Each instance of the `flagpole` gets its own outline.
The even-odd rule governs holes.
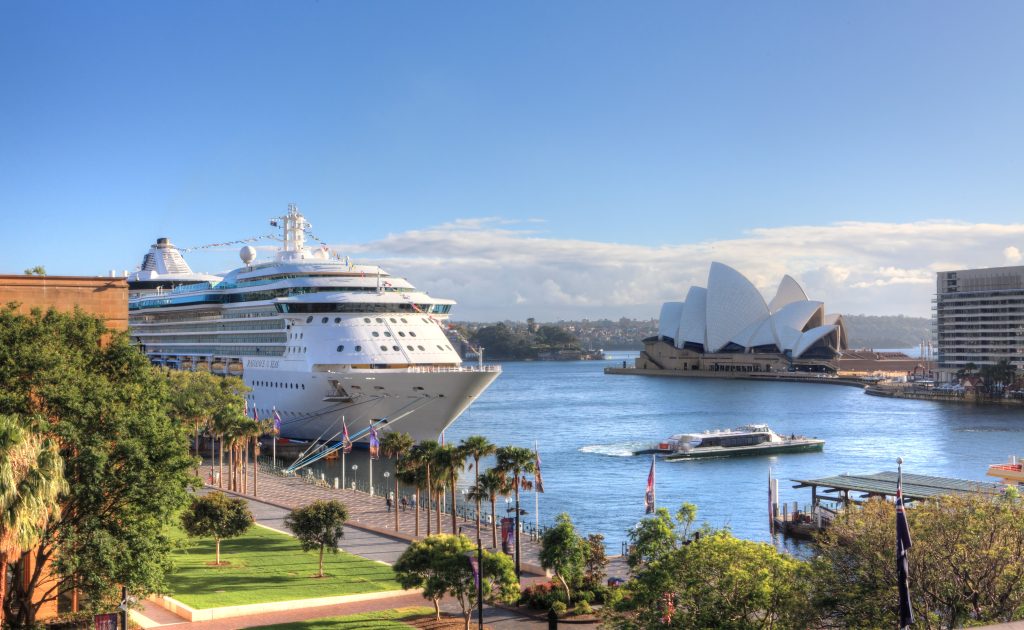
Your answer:
[[[652,465],[651,469],[652,473],[652,505],[656,513],[656,456],[652,453]]]

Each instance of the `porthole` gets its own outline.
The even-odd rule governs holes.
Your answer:
[[[324,324],[328,323],[328,319],[327,317],[323,317],[322,320],[322,324]]]
[[[450,345],[446,345],[446,346],[449,351],[453,351],[452,347]]]
[[[389,331],[385,331],[384,334],[387,337],[391,337],[392,335]]]
[[[404,337],[406,336],[404,332],[400,331],[399,330],[398,334],[400,337]]]
[[[417,346],[420,351],[425,351],[424,347],[421,345],[419,345]]]
[[[311,323],[313,318],[312,316],[308,316],[306,320],[306,323]]]
[[[383,318],[378,317],[376,318],[375,318],[377,323],[384,323],[384,322]]]
[[[407,318],[402,318],[399,320],[403,323],[408,323],[406,319]]]
[[[361,389],[361,386],[359,385],[352,385],[351,388],[354,389]]]
[[[414,331],[410,331],[409,334],[412,337],[416,337],[416,333]]]
[[[438,350],[443,351],[444,349],[441,345],[437,345]]]
[[[396,318],[393,317],[389,320],[393,323],[397,323],[397,322]]]
[[[377,390],[382,390],[385,388],[382,386],[374,386],[374,389]]]
[[[409,351],[413,351],[414,350],[413,346],[409,345],[408,344],[407,348]]]
[[[338,324],[341,322],[341,318],[340,317],[336,317],[334,320],[334,323]]]
[[[383,351],[387,351],[387,346],[383,345],[381,345],[380,348]]]
[[[423,391],[424,389],[424,387],[420,386],[414,386],[413,389],[419,391]]]
[[[354,347],[356,352],[361,352],[362,350],[362,349],[361,345],[358,345]]]
[[[373,337],[379,337],[380,335],[378,331],[373,331],[372,334]]]
[[[421,318],[424,323],[429,323],[429,321],[428,319],[424,317],[425,318]]]
[[[303,390],[305,389],[305,385],[303,384],[302,383],[301,389]]]
[[[339,353],[344,351],[344,345],[340,345],[338,346],[337,347],[337,352],[339,352]]]
[[[367,317],[364,317],[364,322],[367,323],[371,323],[371,319]]]
[[[400,351],[400,347],[396,345],[392,346],[392,349],[397,352],[398,351]]]

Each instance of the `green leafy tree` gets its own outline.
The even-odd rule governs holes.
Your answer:
[[[196,482],[185,428],[172,419],[168,378],[128,341],[127,334],[108,330],[100,319],[78,312],[37,311],[19,315],[12,304],[0,309],[0,414],[40,419],[33,429],[42,438],[58,445],[69,490],[60,496],[60,511],[43,528],[38,544],[30,551],[33,570],[9,590],[7,613],[18,610],[16,618],[7,618],[12,625],[31,625],[40,607],[52,603],[60,593],[77,588],[85,613],[104,609],[120,598],[119,584],[137,597],[164,590],[171,545],[162,527],[189,501],[188,487]],[[54,580],[44,579],[43,567],[48,567]]]
[[[201,538],[206,537],[214,539],[216,551],[216,565],[221,565],[221,540],[240,536],[250,529],[254,521],[246,500],[238,498],[231,498],[221,492],[213,492],[207,495],[194,497],[191,506],[183,512],[181,520],[183,528],[189,536]]]
[[[37,266],[30,268],[25,269],[24,272],[25,275],[46,276],[47,274],[45,267],[41,265],[37,265]]]
[[[403,458],[408,456],[414,444],[412,437],[408,433],[396,432],[388,432],[382,437],[380,445],[384,456],[394,460],[396,469],[394,496],[395,503],[394,507],[395,531],[399,531],[400,525],[398,503],[400,496],[400,487],[401,475],[397,473],[403,469]]]
[[[478,482],[479,488],[479,493],[481,497],[485,496],[490,500],[491,513],[492,547],[496,549],[498,545],[497,538],[497,529],[496,506],[498,497],[507,497],[511,492],[511,484],[507,474],[497,468],[493,468],[486,471],[480,478]]]
[[[954,495],[917,503],[906,512],[914,544],[909,554],[911,589],[917,628],[948,628],[1020,620],[1024,607],[1024,503],[1016,492],[997,497],[981,495]],[[819,607],[828,612],[824,623],[863,627],[896,627],[898,622],[896,569],[892,550],[895,538],[895,510],[893,504],[876,500],[865,503],[861,509],[845,511],[819,539],[819,562],[814,580]]]
[[[498,448],[497,453],[497,468],[512,476],[513,480],[512,489],[514,493],[516,515],[520,514],[520,489],[532,489],[532,482],[525,476],[535,472],[535,453],[528,448],[512,446]],[[515,537],[515,549],[517,573],[519,572],[520,559],[521,555],[519,530],[516,526]],[[517,527],[519,519],[517,518]]]
[[[543,568],[552,570],[556,578],[561,582],[566,594],[566,601],[572,601],[571,589],[579,586],[583,581],[589,549],[586,542],[579,536],[569,515],[563,512],[556,517],[555,525],[544,532],[541,542],[540,561]]]
[[[602,583],[606,575],[606,568],[609,562],[606,555],[605,544],[605,539],[603,534],[590,534],[585,541],[586,551],[585,571],[588,584],[594,585]]]
[[[447,444],[439,448],[436,454],[435,462],[438,472],[438,478],[447,478],[446,485],[450,490],[452,531],[453,535],[458,532],[456,505],[456,496],[457,482],[464,465],[466,455],[455,445]],[[437,530],[440,534],[440,524]]]
[[[677,549],[681,541],[675,528],[675,524],[666,508],[658,508],[653,516],[642,519],[628,534],[629,543],[627,557],[627,562],[630,568],[634,570],[645,565],[656,563]]]
[[[196,371],[168,370],[168,376],[172,381],[171,400],[175,417],[191,424],[194,432],[194,453],[199,456],[199,437],[201,432],[211,426],[214,416],[223,404],[221,378],[205,371]]]
[[[433,498],[433,481],[431,473],[436,451],[441,447],[435,440],[423,440],[414,445],[407,460],[409,466],[421,468],[423,472],[423,487],[427,492],[426,512],[426,524],[427,536],[431,535],[431,505]],[[419,508],[419,495],[417,491],[417,511]]]
[[[338,544],[344,533],[343,527],[348,518],[348,510],[344,504],[336,500],[317,500],[306,506],[294,510],[285,518],[285,524],[299,540],[304,551],[319,550],[319,568],[317,577],[324,577],[323,568],[323,558],[325,549],[331,553],[338,553]]]
[[[448,595],[454,597],[459,603],[464,616],[465,630],[469,629],[472,613],[477,601],[477,590],[470,561],[470,555],[476,556],[477,546],[465,536],[436,535],[411,543],[394,566],[396,578],[404,589],[422,588],[424,598],[432,600],[437,619],[440,620],[439,604],[442,597]],[[507,604],[513,602],[519,597],[519,587],[511,561],[503,554],[483,551],[482,576],[484,595]]]
[[[38,544],[46,528],[54,518],[59,517],[59,500],[68,490],[64,475],[64,464],[55,441],[38,433],[16,416],[0,415],[0,602],[5,601],[8,563]],[[0,608],[0,626],[5,616]]]

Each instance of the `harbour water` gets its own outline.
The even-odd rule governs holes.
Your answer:
[[[669,463],[658,460],[656,491],[658,505],[674,510],[685,500],[698,506],[698,521],[731,528],[738,537],[769,541],[767,495],[769,470],[779,480],[782,501],[809,503],[809,490],[794,490],[789,479],[895,469],[895,460],[902,455],[906,472],[993,481],[985,475],[988,464],[1005,461],[1011,453],[1024,455],[1024,413],[1017,409],[868,397],[858,388],[815,384],[605,375],[602,368],[633,358],[631,353],[609,353],[606,361],[505,363],[498,381],[446,432],[445,439],[452,444],[469,435],[480,434],[500,445],[540,446],[546,492],[539,496],[540,524],[550,523],[557,512],[569,511],[582,533],[603,532],[612,553],[617,553],[628,529],[644,516],[644,492],[651,459],[628,455],[633,448],[679,432],[731,427],[751,422],[767,422],[776,432],[802,434],[826,439],[824,452],[763,457],[710,459]],[[347,460],[360,466],[356,476],[366,479],[366,452],[356,453]],[[522,495],[529,522],[534,520],[534,496],[529,491]],[[327,477],[340,475],[340,462],[325,463]],[[375,462],[376,485],[382,484],[386,462]],[[459,484],[464,487],[473,476],[470,470]]]

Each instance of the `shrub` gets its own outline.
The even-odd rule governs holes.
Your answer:
[[[552,607],[552,603],[559,602],[566,603],[563,590],[557,587],[552,583],[543,583],[524,589],[520,597],[519,603],[528,607],[540,610],[546,610]]]
[[[577,603],[575,609],[575,613],[581,615],[585,615],[592,614],[593,610],[590,604],[585,600],[584,600]]]
[[[583,602],[590,603],[595,602],[595,594],[591,591],[579,591],[576,593],[575,602]]]
[[[550,609],[553,611],[559,616],[561,616],[565,614],[567,610],[567,606],[564,602],[560,601],[556,601],[552,603]]]

